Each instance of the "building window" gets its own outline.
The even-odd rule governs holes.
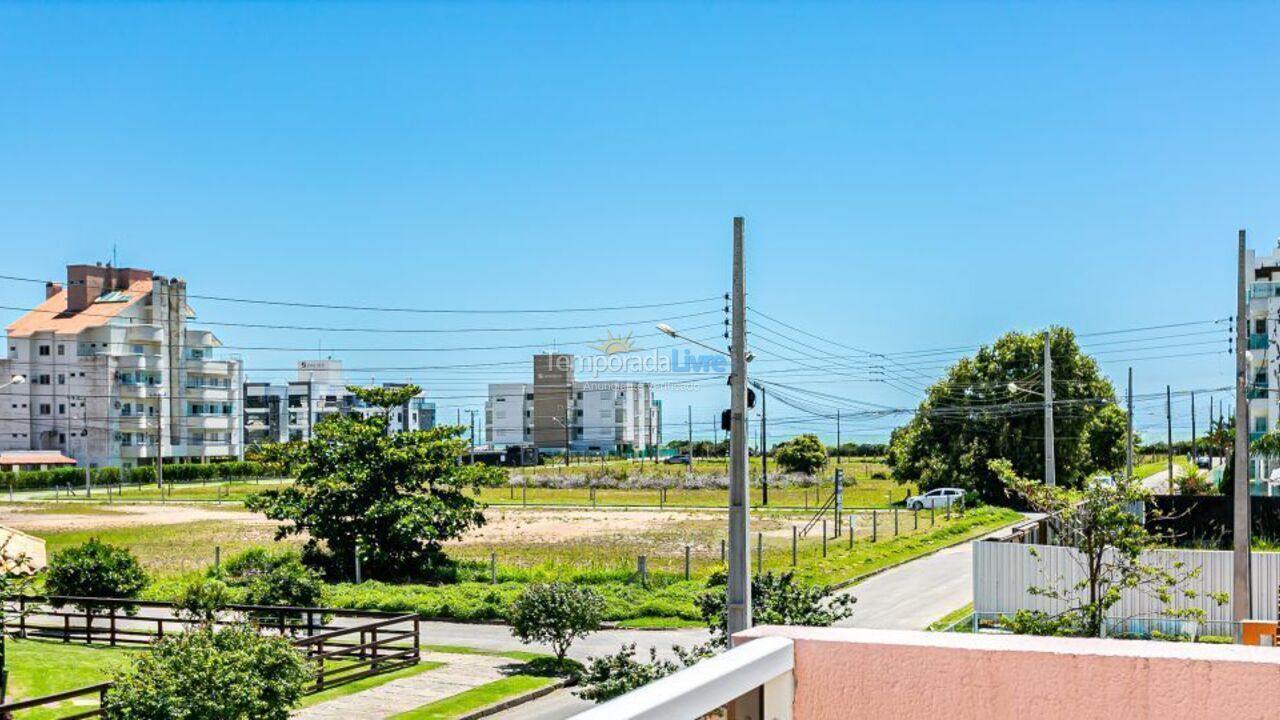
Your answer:
[[[66,405],[61,403],[58,406],[58,415],[66,415]]]
[[[139,344],[132,344],[132,350],[133,354],[140,355],[144,354],[144,349],[143,345]]]
[[[50,385],[50,375],[46,374],[38,375],[38,384],[43,385]]]
[[[59,433],[59,444],[61,445],[65,445],[66,443],[66,437],[65,433]]]
[[[38,414],[43,415],[51,415],[51,404],[40,404],[38,407]]]
[[[50,345],[40,345],[38,348],[38,356],[50,356]]]
[[[57,384],[62,385],[66,384],[66,378],[65,374],[59,373],[57,376]]]
[[[65,356],[65,345],[60,343],[57,347],[57,355],[61,356]]]

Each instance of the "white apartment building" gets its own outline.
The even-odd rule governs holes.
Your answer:
[[[651,384],[626,381],[574,382],[572,374],[573,355],[550,354],[534,356],[535,383],[490,383],[485,408],[485,444],[498,448],[514,445],[527,445],[552,453],[564,452],[566,444],[570,451],[588,453],[613,452],[646,452],[661,445],[661,404],[654,399]]]
[[[337,414],[371,414],[382,409],[368,407],[347,388],[354,383],[345,381],[341,359],[299,360],[295,379],[281,384],[250,382],[244,385],[244,432],[249,446],[262,443],[310,439],[317,424],[326,417]],[[431,429],[435,424],[435,404],[427,401],[423,392],[400,407],[392,409],[389,416],[390,429],[394,432]],[[380,383],[384,387],[400,387],[408,383]]]
[[[187,326],[194,314],[188,305],[184,280],[157,276],[148,270],[96,265],[68,265],[66,285],[47,283],[44,302],[7,327],[7,356],[0,360],[0,383],[20,375],[24,381],[0,388],[0,450],[54,450],[87,467],[152,465],[159,454],[165,462],[201,462],[242,457],[240,410],[242,368],[239,359],[221,356],[220,343],[212,332]]]
[[[1280,242],[1269,255],[1258,255],[1254,250],[1246,250],[1247,309],[1246,324],[1248,365],[1247,370],[1248,426],[1250,442],[1267,432],[1280,429]],[[1278,464],[1265,458],[1254,458],[1250,475],[1255,478],[1265,478]]]

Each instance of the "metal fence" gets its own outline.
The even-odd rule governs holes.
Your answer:
[[[1086,577],[1081,556],[1075,549],[1061,546],[980,542],[974,542],[973,563],[974,611],[980,617],[1012,614],[1020,610],[1040,611],[1053,615],[1069,609],[1069,603],[1029,591],[1032,586],[1070,587]],[[1230,592],[1232,584],[1232,552],[1177,549],[1147,551],[1140,557],[1143,563],[1180,573],[1199,568],[1199,574],[1181,584],[1175,600],[1168,604],[1136,589],[1123,589],[1120,601],[1108,613],[1114,623],[1144,618],[1154,619],[1166,616],[1172,609],[1203,608],[1208,623],[1228,623],[1232,622],[1230,602],[1221,605],[1210,597],[1211,593]],[[1252,585],[1252,618],[1272,621],[1277,618],[1277,588],[1280,583],[1280,553],[1256,552],[1251,555]],[[1183,590],[1193,592],[1195,597],[1186,597]]]

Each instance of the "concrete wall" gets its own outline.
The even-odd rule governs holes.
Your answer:
[[[1207,718],[1273,718],[1280,714],[1275,698],[1280,688],[1280,653],[1273,648],[1162,642],[764,626],[738,635],[736,643],[764,636],[785,636],[795,640],[795,720],[834,720],[838,719],[953,720],[1085,720],[1108,718],[1131,720],[1187,720]]]

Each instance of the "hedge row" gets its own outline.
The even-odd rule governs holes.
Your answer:
[[[250,461],[232,461],[226,462],[199,464],[168,464],[164,466],[165,481],[184,482],[203,480],[225,480],[243,478],[269,477],[276,475],[261,463]],[[60,469],[10,472],[0,474],[15,490],[51,488],[57,486],[82,486],[85,480],[85,470],[81,468],[58,468]],[[140,483],[155,482],[155,466],[148,465],[129,469],[113,467],[94,468],[89,471],[91,482],[96,485],[123,483]]]

